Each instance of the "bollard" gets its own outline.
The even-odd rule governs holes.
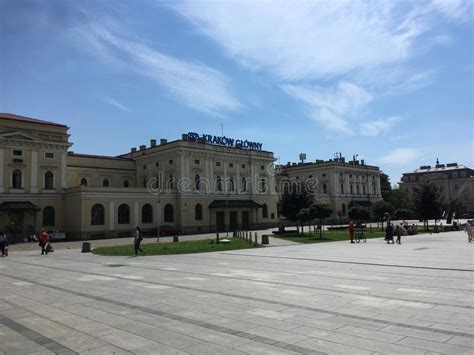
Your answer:
[[[86,253],[91,252],[91,243],[89,242],[83,242],[82,247],[82,253]]]
[[[216,233],[216,242],[218,245],[219,241],[219,233]]]
[[[259,244],[258,243],[257,238],[257,233],[256,231],[254,235],[255,241],[255,245]]]

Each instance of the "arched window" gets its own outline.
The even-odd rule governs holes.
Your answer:
[[[105,210],[103,205],[99,204],[96,204],[92,206],[91,211],[91,225],[104,225],[105,223]]]
[[[13,171],[12,176],[12,188],[17,189],[21,189],[22,187],[22,172],[19,170],[17,169]]]
[[[354,185],[350,184],[350,194],[353,194],[353,186]]]
[[[341,189],[341,194],[344,194],[344,185],[342,184],[340,185]]]
[[[327,185],[325,184],[323,184],[323,193],[326,194],[327,192]]]
[[[80,181],[80,185],[83,186],[87,186],[88,183],[86,178],[82,178]]]
[[[234,180],[232,176],[229,181],[229,191],[232,191],[233,192],[235,188]]]
[[[54,226],[55,224],[55,211],[53,207],[51,206],[45,206],[43,210],[43,226]]]
[[[203,208],[201,204],[196,204],[195,209],[195,220],[202,220],[203,218]]]
[[[164,210],[164,222],[173,222],[174,220],[174,210],[172,205],[170,204],[166,204]]]
[[[346,205],[344,204],[342,204],[342,215],[345,216],[346,214]]]
[[[127,204],[123,204],[119,206],[118,211],[118,224],[130,224],[130,209],[128,205]]]
[[[366,192],[366,188],[364,184],[363,186],[363,193],[365,196]]]
[[[103,183],[102,181],[103,185],[103,187],[109,187],[109,180],[107,179],[103,179]]]
[[[262,207],[262,218],[268,218],[268,208],[267,204],[263,204]]]
[[[142,208],[142,223],[153,223],[153,209],[151,205],[149,204],[145,204]]]
[[[267,188],[266,183],[266,179],[264,178],[262,178],[260,183],[261,187],[261,192],[266,192]]]
[[[217,176],[217,189],[218,191],[222,191],[223,189],[223,187],[222,180],[220,176]]]
[[[356,188],[357,194],[360,194],[360,189],[359,185],[356,185]]]
[[[195,188],[196,190],[200,190],[200,176],[201,175],[197,174],[195,176]]]
[[[128,188],[129,186],[129,181],[128,180],[124,180],[123,185],[124,188]]]
[[[245,192],[247,188],[247,180],[244,176],[242,179],[242,186],[241,190]]]
[[[44,176],[44,189],[49,190],[55,189],[54,188],[54,177],[52,172],[48,171],[47,171]]]

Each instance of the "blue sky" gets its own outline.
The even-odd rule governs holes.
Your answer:
[[[74,152],[116,155],[156,138],[176,139],[188,131],[220,135],[222,122],[225,136],[262,142],[264,149],[273,151],[281,163],[298,160],[299,153],[305,152],[309,160],[332,158],[336,151],[350,158],[354,153],[389,174],[392,182],[398,182],[402,173],[426,164],[457,161],[474,168],[473,121],[474,110],[473,11],[472,1],[453,0],[395,1],[155,1],[86,1],[54,0],[44,1],[0,0],[1,27],[0,48],[0,111],[23,115],[64,123],[70,126]]]

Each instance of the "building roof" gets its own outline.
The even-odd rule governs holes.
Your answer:
[[[99,155],[85,154],[81,154],[72,152],[68,152],[69,157],[70,156],[77,157],[89,158],[100,159],[121,160],[119,161],[132,161],[134,160],[123,156],[105,156]]]
[[[408,173],[404,173],[407,174],[414,174],[427,173],[444,172],[449,171],[462,170],[466,169],[471,170],[471,169],[461,164],[453,163],[449,163],[451,164],[437,164],[434,166],[422,166],[418,169],[414,170],[415,171]]]
[[[54,126],[68,128],[66,125],[61,124],[43,120],[13,114],[9,113],[0,113],[0,118],[11,120],[24,122],[38,124]]]

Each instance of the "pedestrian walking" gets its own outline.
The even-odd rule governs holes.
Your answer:
[[[7,236],[5,233],[1,232],[0,233],[0,248],[2,252],[2,257],[8,256],[8,245],[9,245]]]
[[[140,247],[140,245],[143,239],[141,229],[137,226],[134,233],[134,248],[135,256],[137,256],[139,251],[143,254],[141,255],[145,255],[145,253]]]
[[[350,243],[355,243],[354,240],[354,236],[355,226],[353,221],[351,220],[350,219],[349,226],[349,231],[350,239]]]
[[[401,236],[403,227],[400,225],[399,227],[397,224],[396,230],[396,232],[395,230],[397,236],[396,243],[400,245],[401,245]]]
[[[394,230],[392,225],[389,221],[387,224],[386,231],[386,236],[385,240],[387,241],[387,244],[394,244],[393,233],[394,235]]]
[[[47,246],[49,243],[49,237],[47,232],[45,231],[47,230],[42,229],[40,234],[40,238],[39,245],[41,248],[41,255],[47,255],[48,253]]]

